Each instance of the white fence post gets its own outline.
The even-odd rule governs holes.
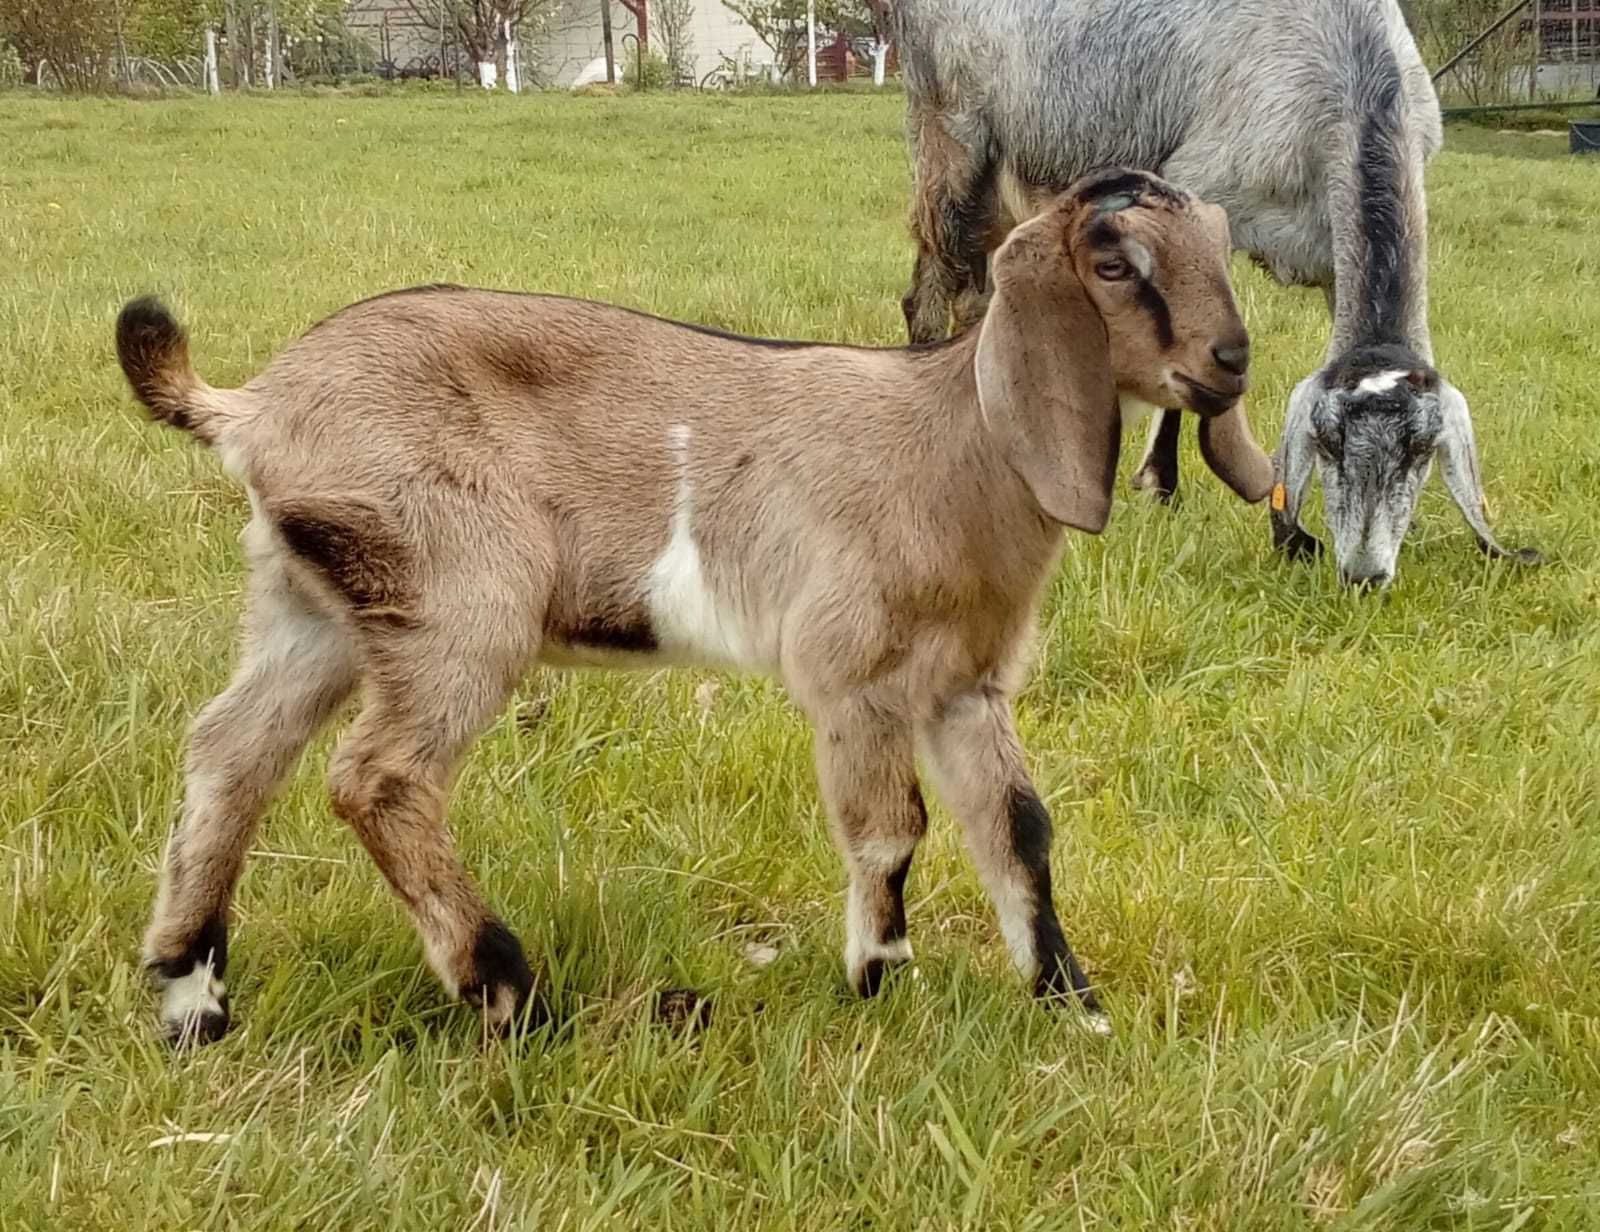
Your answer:
[[[809,86],[814,88],[817,84],[817,67],[815,21],[815,0],[807,0],[806,20],[807,30],[808,78]]]
[[[206,27],[205,34],[204,78],[206,90],[213,95],[221,94],[217,60],[216,35],[214,28]]]
[[[875,87],[883,87],[885,80],[886,62],[888,46],[880,42],[875,42],[873,49],[873,83]]]

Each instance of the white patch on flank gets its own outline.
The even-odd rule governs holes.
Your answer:
[[[678,424],[671,427],[667,438],[677,466],[678,481],[669,542],[652,566],[646,581],[646,598],[658,643],[669,658],[678,657],[719,666],[756,667],[753,651],[735,615],[720,603],[706,581],[700,552],[693,533],[693,488],[689,477],[688,450],[691,434],[688,425]]]
[[[1361,381],[1357,387],[1357,392],[1369,394],[1381,394],[1392,390],[1397,384],[1406,379],[1409,374],[1404,370],[1391,370],[1370,376]]]
[[[206,1015],[219,1016],[223,1013],[221,999],[225,993],[225,984],[213,975],[209,963],[195,965],[188,975],[169,981],[165,986],[162,1008],[162,1018],[166,1022],[186,1029]]]
[[[1151,427],[1152,436],[1159,428],[1161,408],[1140,398],[1133,394],[1119,391],[1119,403],[1122,426],[1126,429],[1139,423],[1147,416],[1156,415]]]
[[[1129,237],[1124,240],[1123,247],[1131,262],[1143,278],[1148,278],[1153,270],[1153,260],[1152,256],[1146,247],[1136,239]]]

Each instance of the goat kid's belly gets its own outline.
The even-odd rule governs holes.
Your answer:
[[[683,526],[675,526],[665,545],[639,577],[616,581],[608,594],[598,595],[591,586],[577,589],[573,614],[547,627],[539,655],[540,663],[564,667],[650,668],[666,666],[695,666],[777,674],[780,660],[778,603],[765,601],[756,612],[741,578],[727,570],[709,570],[698,542]]]

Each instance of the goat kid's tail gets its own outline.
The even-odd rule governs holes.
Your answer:
[[[169,310],[154,295],[131,300],[120,312],[116,326],[116,346],[121,367],[136,397],[157,421],[189,432],[208,444],[214,444],[220,424],[216,421],[225,413],[217,392],[196,374],[189,360],[187,334]]]

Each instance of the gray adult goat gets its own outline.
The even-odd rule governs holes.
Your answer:
[[[917,181],[911,221],[919,252],[904,309],[912,341],[930,341],[981,318],[987,298],[987,256],[1014,222],[1037,211],[1052,193],[1092,167],[1115,163],[1149,169],[1228,209],[1233,242],[1283,283],[1324,287],[1334,319],[1325,365],[1294,389],[1278,454],[1271,516],[1274,544],[1296,558],[1321,551],[1297,517],[1315,461],[1324,486],[1326,518],[1341,575],[1349,583],[1387,585],[1433,458],[1484,552],[1536,564],[1538,552],[1501,548],[1488,527],[1467,400],[1435,371],[1427,318],[1425,162],[1443,143],[1437,97],[1395,0],[995,0],[896,0],[893,19],[909,100],[908,130]],[[1179,415],[1171,411],[1157,418],[1135,483],[1168,499],[1176,489]],[[1150,285],[1150,310],[1161,310],[1160,286]]]

